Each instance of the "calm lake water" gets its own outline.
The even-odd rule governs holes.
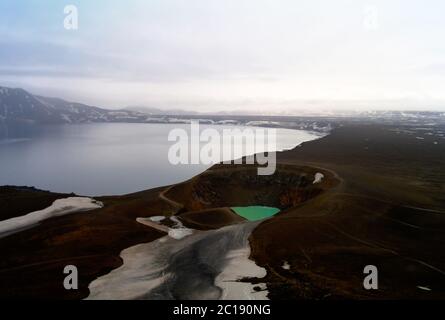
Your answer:
[[[184,124],[127,124],[113,123],[107,124],[58,125],[32,127],[13,131],[5,127],[0,129],[0,185],[23,185],[56,192],[74,192],[80,195],[105,195],[124,194],[180,182],[186,180],[207,169],[210,165],[171,165],[168,160],[168,150],[175,142],[168,142],[168,133],[175,128],[183,128],[190,133],[190,125]],[[309,132],[284,129],[277,129],[277,150],[291,149],[303,142],[313,140],[320,137]],[[200,125],[201,130],[211,127],[221,132],[225,129],[233,129],[235,126],[220,126]]]

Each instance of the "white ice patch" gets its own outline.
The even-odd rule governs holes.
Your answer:
[[[170,220],[175,223],[172,228],[160,223],[165,220],[166,216],[155,216],[147,218],[137,218],[136,221],[140,223],[164,232],[167,232],[168,236],[174,239],[179,240],[194,233],[193,230],[188,228],[184,227],[183,223],[175,216],[170,217]]]
[[[188,228],[184,227],[183,223],[176,217],[171,215],[170,220],[176,223],[175,224],[170,230],[169,229],[168,235],[172,238],[179,240],[183,238],[192,234],[193,234],[193,230]]]
[[[176,224],[172,227],[175,228],[181,228],[183,227],[183,223],[176,217],[175,216],[171,216],[170,219],[170,220],[174,222]]]
[[[33,227],[43,221],[55,217],[83,211],[95,209],[103,207],[102,203],[91,198],[77,197],[71,197],[57,200],[49,207],[39,211],[32,212],[26,215],[17,217],[2,221],[0,221],[0,238],[4,237],[17,232]]]
[[[425,291],[431,291],[431,289],[425,286],[417,286],[417,288],[418,288]]]
[[[173,296],[183,300],[222,299],[267,299],[267,287],[265,283],[252,284],[238,281],[247,277],[266,277],[266,270],[256,265],[254,261],[249,260],[250,252],[250,247],[248,239],[253,229],[257,226],[259,222],[249,222],[214,230],[204,231],[194,230],[194,234],[178,241],[166,235],[152,242],[142,244],[123,250],[120,255],[124,265],[99,278],[89,284],[90,294],[87,299],[169,299]],[[208,269],[210,271],[214,281],[209,281]]]
[[[244,278],[263,278],[268,274],[264,268],[257,266],[255,262],[249,259],[250,253],[250,247],[248,244],[246,247],[230,251],[225,258],[227,263],[224,269],[215,279],[215,285],[219,287],[223,290],[221,297],[222,300],[268,300],[267,295],[268,293],[266,284],[261,284],[262,291],[255,291],[254,289],[255,285],[251,283],[238,281]]]
[[[167,217],[163,216],[151,216],[153,217],[149,217],[149,221],[150,220],[154,222],[158,222],[162,221]]]
[[[282,268],[286,270],[290,270],[290,264],[286,261],[285,260],[282,266]]]
[[[323,180],[324,176],[322,173],[316,173],[314,177],[313,185],[314,184],[320,183]]]
[[[122,266],[112,271],[108,274],[100,277],[89,284],[90,295],[85,299],[90,300],[125,300],[136,299],[145,293],[153,289],[162,284],[165,280],[169,278],[170,274],[164,271],[165,266],[161,263],[157,261],[157,256],[154,252],[157,250],[162,239],[168,239],[168,237],[164,237],[151,243],[137,245],[124,250],[120,254],[124,262]],[[152,250],[147,250],[148,247]]]
[[[69,123],[73,122],[72,121],[68,115],[64,114],[62,114],[61,117],[66,121]]]
[[[179,240],[183,238],[192,234],[193,234],[193,230],[192,229],[184,228],[180,228],[176,229],[170,229],[168,233],[169,236],[174,239]]]

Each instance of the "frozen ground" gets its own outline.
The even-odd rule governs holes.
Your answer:
[[[55,217],[83,211],[85,211],[100,208],[104,205],[100,202],[90,198],[80,197],[68,197],[70,198],[59,199],[54,202],[50,207],[21,216],[2,221],[0,221],[0,239],[14,233],[31,228],[37,225],[42,221]]]
[[[89,285],[90,293],[88,299],[237,299],[266,299],[267,292],[264,284],[258,285],[238,281],[244,278],[263,278],[266,274],[265,269],[258,267],[253,261],[249,260],[250,250],[248,238],[259,222],[248,222],[222,228],[217,230],[203,231],[194,230],[192,234],[178,240],[167,235],[155,241],[149,243],[137,245],[121,251],[123,265],[104,276],[98,278]],[[253,290],[257,285],[261,291]]]

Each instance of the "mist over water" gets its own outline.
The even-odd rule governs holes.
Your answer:
[[[189,132],[190,124],[144,124],[106,123],[100,124],[38,126],[16,129],[3,127],[0,134],[0,185],[34,186],[40,189],[66,193],[73,192],[80,195],[112,195],[129,193],[180,182],[188,179],[210,167],[206,165],[171,165],[168,160],[168,151],[173,142],[168,142],[168,133],[175,128],[181,128]],[[304,142],[316,139],[318,135],[304,131],[284,129],[277,129],[277,150],[290,149]],[[212,127],[222,133],[223,129],[244,128],[246,127],[200,125],[201,130]]]

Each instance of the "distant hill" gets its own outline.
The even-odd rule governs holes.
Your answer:
[[[34,95],[20,88],[14,88],[0,87],[0,123],[13,124],[20,124],[18,123],[31,124],[35,123],[48,124],[79,123],[94,122],[145,122],[146,116],[140,113],[128,110],[109,110],[78,103],[70,102],[57,98],[52,98]]]
[[[196,115],[201,114],[195,111],[189,111],[181,109],[175,109],[163,110],[158,108],[141,106],[130,106],[125,108],[125,110],[141,113],[148,115]]]

